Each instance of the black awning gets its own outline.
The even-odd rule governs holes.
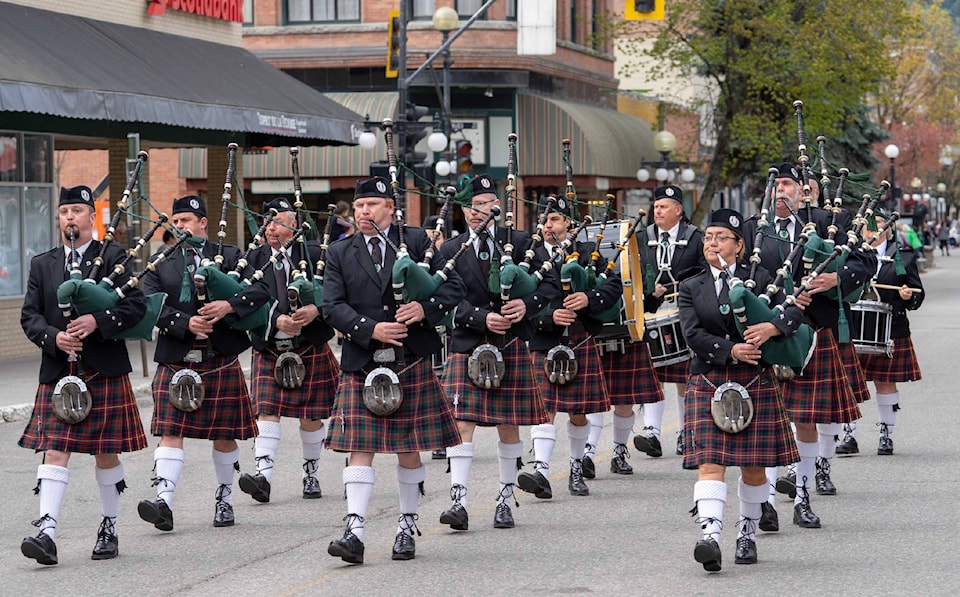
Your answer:
[[[146,128],[170,141],[193,140],[202,137],[230,138],[247,145],[310,145],[355,144],[350,125],[360,126],[364,119],[243,49],[159,32],[0,2],[0,127],[25,129],[28,122],[35,131],[46,117],[59,128],[58,132],[85,134],[99,130],[104,137]]]

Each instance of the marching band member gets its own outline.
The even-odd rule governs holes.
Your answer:
[[[623,292],[617,276],[600,287],[586,292],[575,292],[555,299],[545,313],[534,318],[537,332],[529,342],[534,370],[543,369],[548,351],[563,342],[573,350],[578,370],[571,381],[557,383],[551,382],[548,375],[540,374],[540,387],[549,422],[533,427],[531,431],[535,460],[533,473],[523,472],[518,475],[519,488],[542,498],[552,497],[552,490],[549,483],[549,465],[556,435],[555,417],[558,411],[569,415],[567,430],[570,447],[570,467],[568,489],[572,495],[589,495],[589,490],[584,481],[583,461],[589,430],[586,413],[604,413],[610,406],[596,344],[592,336],[602,325],[588,318],[590,314],[607,310],[616,304]],[[549,209],[544,228],[545,237],[542,257],[553,260],[558,271],[563,264],[565,254],[559,244],[566,240],[573,215],[573,206],[564,198],[556,198],[556,209],[548,207],[552,204],[546,197],[541,197],[539,208],[541,213]],[[590,268],[590,250],[573,238],[572,248],[579,253],[581,264]]]
[[[474,242],[455,266],[466,286],[466,295],[456,308],[449,354],[442,378],[446,394],[452,403],[462,444],[446,449],[450,464],[452,506],[441,514],[440,521],[455,530],[468,530],[467,489],[470,468],[474,454],[473,434],[477,425],[496,425],[499,433],[498,454],[500,487],[494,518],[494,528],[513,528],[515,523],[509,502],[514,496],[519,461],[523,452],[518,425],[534,425],[531,435],[538,437],[536,429],[548,421],[525,339],[533,336],[532,319],[561,293],[555,272],[550,272],[536,291],[526,297],[502,301],[499,289],[491,289],[489,279],[502,245],[507,239],[507,231],[491,222],[476,241],[471,241],[468,235],[461,235],[445,242],[439,254],[447,260],[465,243]],[[493,207],[501,205],[493,181],[487,174],[476,176],[468,182],[472,196],[469,205],[463,207],[464,219],[472,231],[482,224]],[[471,360],[478,349],[501,354],[504,373],[498,387],[482,388],[470,377]],[[528,234],[519,230],[511,232],[516,255],[523,254],[532,242]],[[529,271],[538,271],[543,259],[535,255]],[[556,441],[545,432],[541,436],[546,441]]]
[[[291,305],[286,291],[292,272],[302,259],[313,265],[319,258],[319,245],[309,244],[310,256],[302,256],[304,243],[298,242],[291,247],[289,255],[280,250],[294,234],[297,224],[294,207],[286,198],[278,197],[264,205],[265,212],[273,209],[277,212],[265,232],[267,243],[251,252],[244,276],[248,277],[275,256],[278,262],[260,284],[254,284],[245,290],[248,299],[259,306],[272,298],[276,300],[270,312],[270,322],[265,339],[252,333],[251,391],[257,414],[258,433],[254,443],[257,473],[240,475],[239,488],[258,502],[269,502],[273,467],[281,435],[280,417],[298,417],[303,461],[302,494],[305,499],[321,498],[322,493],[316,476],[325,433],[323,420],[330,416],[339,373],[339,366],[327,342],[333,337],[333,330],[324,322],[316,305]],[[304,378],[296,380],[288,377],[299,375],[296,369],[302,363]]]
[[[342,538],[329,542],[328,553],[348,563],[363,564],[365,518],[375,479],[372,463],[376,453],[397,453],[400,514],[392,555],[393,560],[414,559],[419,499],[426,473],[418,452],[459,444],[454,418],[431,366],[431,355],[441,347],[435,326],[463,297],[463,282],[454,271],[429,299],[397,305],[390,276],[397,256],[386,247],[376,228],[384,231],[395,247],[401,234],[391,223],[396,208],[386,180],[377,176],[357,183],[353,208],[359,232],[329,246],[324,278],[323,319],[345,335],[341,361],[342,372],[326,443],[329,449],[350,453],[343,475],[347,503],[346,528]],[[404,227],[404,235],[411,259],[421,261],[430,241],[422,228]],[[382,384],[384,379],[391,381],[385,388]]]
[[[868,222],[868,230],[864,235],[870,242],[878,256],[878,270],[874,279],[876,283],[896,288],[881,288],[876,290],[879,300],[891,306],[892,310],[891,338],[894,343],[892,358],[882,354],[863,354],[859,356],[866,378],[873,381],[876,391],[880,433],[877,455],[893,455],[892,435],[900,400],[897,383],[921,380],[921,373],[912,342],[907,311],[918,309],[923,301],[924,295],[917,262],[920,254],[907,247],[900,247],[892,229],[882,235],[877,232],[889,221],[886,212],[878,211],[874,224]],[[851,422],[843,439],[837,446],[837,453],[852,454],[858,451],[855,436],[856,422]]]
[[[147,445],[129,376],[131,369],[125,342],[114,337],[139,322],[146,312],[143,293],[134,288],[113,307],[67,319],[58,305],[57,292],[60,283],[70,278],[72,269],[85,277],[91,274],[95,257],[100,253],[101,243],[93,238],[93,226],[97,216],[91,191],[86,185],[61,189],[58,208],[58,228],[65,244],[32,258],[21,316],[21,324],[26,336],[42,350],[39,384],[32,415],[19,441],[19,446],[44,453],[37,472],[40,518],[32,523],[40,529],[38,536],[24,538],[20,546],[23,555],[45,565],[57,565],[58,557],[55,541],[61,505],[69,480],[68,462],[73,452],[93,454],[96,462],[95,477],[99,488],[102,519],[91,558],[95,560],[116,558],[118,554],[117,521],[120,494],[125,488],[124,469],[118,453],[141,450]],[[62,419],[54,402],[65,389],[62,384],[71,378],[86,387],[90,400],[89,412],[83,417]],[[101,274],[109,274],[125,252],[115,243],[106,246]]]
[[[694,488],[695,510],[704,535],[695,545],[694,558],[709,572],[721,570],[722,558],[718,541],[723,524],[723,509],[728,495],[724,475],[727,466],[740,466],[741,472],[738,488],[740,504],[735,560],[736,564],[752,564],[758,562],[755,535],[768,492],[764,467],[790,464],[798,459],[778,383],[769,364],[762,359],[760,347],[773,338],[792,335],[799,327],[802,314],[796,306],[774,315],[770,321],[747,326],[740,334],[729,300],[729,276],[722,266],[731,263],[730,274],[750,269],[743,263],[744,245],[740,213],[727,209],[713,211],[704,235],[704,254],[710,270],[683,281],[680,286],[679,306],[684,334],[689,346],[695,353],[690,365],[690,381],[685,403],[685,439],[683,461],[684,468],[698,468],[698,480]],[[745,391],[752,401],[752,417],[731,426],[725,425],[742,410],[741,396]],[[740,391],[724,418],[719,417],[714,405],[719,395],[726,403],[729,391]],[[764,283],[769,283],[770,276],[759,271]],[[757,284],[757,293],[767,284]]]
[[[254,437],[256,429],[249,393],[238,355],[251,346],[247,334],[230,327],[224,319],[230,312],[242,317],[257,309],[244,295],[210,302],[199,307],[192,275],[204,259],[213,259],[217,251],[216,243],[207,242],[207,212],[204,200],[189,194],[174,201],[171,222],[178,230],[190,232],[189,247],[174,253],[143,278],[145,293],[165,292],[167,297],[158,322],[159,333],[154,358],[158,365],[152,386],[154,405],[151,433],[161,439],[154,453],[154,485],[157,489],[157,500],[142,500],[137,507],[140,517],[163,532],[173,530],[173,496],[184,465],[183,438],[211,439],[214,469],[218,487],[215,494],[214,527],[233,526],[232,488],[235,466],[238,470],[239,448],[236,441]],[[199,405],[180,402],[175,380],[183,381],[188,375],[202,382],[203,394]],[[224,270],[233,270],[240,253],[235,246],[223,245]]]

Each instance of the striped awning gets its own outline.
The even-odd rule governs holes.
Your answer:
[[[301,147],[299,157],[300,174],[304,178],[351,177],[363,178],[369,176],[369,166],[371,162],[386,159],[386,146],[383,135],[378,133],[377,145],[372,149],[364,149],[359,146],[317,147]],[[396,92],[349,92],[345,93],[325,93],[326,97],[355,112],[376,122],[389,118],[396,119],[398,96]],[[292,174],[289,147],[274,147],[263,153],[244,154],[242,170],[243,178],[262,179],[277,179],[290,178]],[[180,150],[179,167],[181,178],[206,178],[206,148],[189,148]],[[352,132],[355,141],[362,133],[362,129],[358,128]]]
[[[571,166],[575,175],[589,175],[634,178],[641,161],[657,159],[658,153],[654,147],[652,126],[642,119],[610,109],[537,96],[520,94],[518,98],[518,120],[520,127],[519,159],[522,175],[549,176],[564,174],[561,146],[562,138],[571,139]]]

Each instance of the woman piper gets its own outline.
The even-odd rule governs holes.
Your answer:
[[[764,467],[786,465],[799,459],[779,387],[769,364],[762,359],[760,345],[776,337],[792,335],[800,326],[803,312],[795,305],[775,314],[769,321],[747,326],[742,335],[738,330],[729,298],[728,275],[748,270],[749,266],[740,265],[744,250],[740,213],[726,208],[713,211],[704,235],[704,253],[709,269],[682,282],[680,288],[679,307],[684,336],[694,353],[690,367],[690,378],[685,399],[684,468],[698,469],[699,478],[694,488],[695,508],[703,533],[694,550],[694,558],[709,572],[721,570],[721,551],[718,543],[727,493],[724,475],[727,466],[740,466],[741,472],[738,487],[740,506],[735,562],[739,564],[757,563],[755,536],[761,513],[761,506],[769,496]],[[729,395],[723,391],[727,387],[748,393],[754,408],[752,421],[747,420],[746,428],[725,426],[711,412],[716,397]],[[764,289],[770,282],[769,274],[758,269],[755,289]],[[730,263],[729,272],[723,270]]]

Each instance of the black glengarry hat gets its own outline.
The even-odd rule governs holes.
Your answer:
[[[203,199],[196,195],[188,195],[174,200],[172,214],[185,213],[193,213],[199,218],[203,218],[207,217],[207,210]]]
[[[770,166],[778,170],[777,178],[789,178],[798,183],[802,182],[800,171],[797,166],[788,162],[784,162],[779,165]]]
[[[264,205],[264,212],[268,213],[272,209],[276,210],[278,213],[296,211],[293,205],[286,197],[276,197]]]
[[[75,186],[76,187],[66,188],[60,187],[59,205],[82,204],[89,206],[92,210],[95,206],[91,189],[85,185]]]
[[[736,233],[739,238],[743,238],[742,225],[743,220],[742,216],[738,211],[724,208],[715,210],[711,213],[710,218],[706,226],[709,227],[713,226],[726,228]]]
[[[681,204],[683,203],[683,193],[681,189],[675,185],[665,185],[657,187],[654,191],[654,201],[661,199],[671,199]]]
[[[471,193],[471,197],[482,194],[491,193],[498,197],[496,185],[493,179],[487,174],[481,174],[475,176],[464,183],[464,187],[469,186]]]
[[[540,196],[538,203],[538,214],[542,214],[549,208],[549,213],[558,213],[568,219],[573,220],[573,203],[564,197],[559,197],[555,196]]]
[[[393,196],[391,195],[389,182],[384,178],[379,176],[375,176],[371,178],[357,182],[354,199],[367,198],[380,198],[393,200]]]

